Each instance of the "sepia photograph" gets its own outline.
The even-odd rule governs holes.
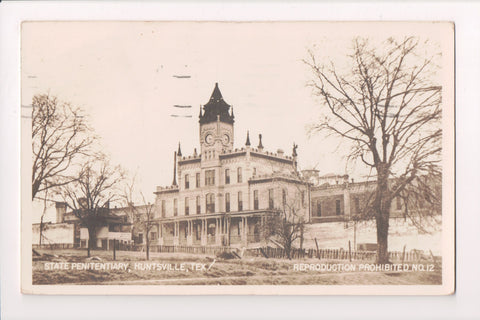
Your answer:
[[[443,295],[455,293],[454,62],[454,24],[449,22],[282,22],[24,21],[21,26],[21,146],[22,292],[33,294],[286,294],[293,295],[350,294]]]

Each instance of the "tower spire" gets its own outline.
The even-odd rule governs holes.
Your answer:
[[[180,158],[182,155],[180,143],[179,141],[178,145],[178,149],[177,154]]]
[[[257,148],[260,150],[263,150],[264,146],[263,148],[262,139],[262,134],[259,134],[259,144]]]
[[[225,102],[219,88],[218,83],[215,83],[214,89],[208,102],[204,106],[200,113],[199,120],[200,124],[204,124],[214,122],[216,122],[219,115],[221,122],[232,124],[234,123],[234,119],[233,115],[230,110],[231,106]]]
[[[247,129],[247,136],[245,145],[248,146],[250,146],[251,145],[249,136],[249,132]]]
[[[174,167],[173,180],[172,184],[173,186],[177,186],[176,175],[176,171],[177,171],[176,167],[177,163],[177,154],[178,153],[174,152]]]

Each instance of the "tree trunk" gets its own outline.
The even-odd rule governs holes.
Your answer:
[[[386,166],[382,164],[377,169],[378,177],[375,204],[376,216],[375,214],[377,233],[377,263],[382,264],[389,264],[388,245],[389,217],[391,201],[389,199],[388,170]]]
[[[87,251],[87,257],[90,257],[91,255],[91,241],[90,236],[88,240]]]
[[[43,218],[44,216],[42,215],[39,228],[39,243],[41,249],[43,234],[44,225]]]
[[[91,250],[95,249],[96,247],[96,228],[92,226],[88,226],[90,227],[87,227],[89,239],[88,237],[88,251],[87,253],[89,258],[91,254]]]
[[[391,262],[389,262],[388,247],[388,240],[389,218],[389,213],[381,212],[376,216],[377,236],[377,263],[382,264],[387,264]]]
[[[147,231],[146,238],[146,260],[149,260],[149,238],[148,233]]]
[[[291,244],[287,243],[286,244],[284,247],[286,254],[288,259],[291,260]]]

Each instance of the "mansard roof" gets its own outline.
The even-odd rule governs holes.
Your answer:
[[[203,109],[204,113],[200,112],[199,120],[200,124],[204,124],[218,121],[217,120],[218,116],[220,116],[220,121],[233,124],[234,122],[233,110],[231,114],[230,111],[231,106],[225,102],[223,98],[217,83],[215,83],[215,87],[208,103],[204,105]]]

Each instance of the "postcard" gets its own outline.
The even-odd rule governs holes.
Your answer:
[[[101,21],[24,21],[21,26],[22,232],[22,292],[30,294],[295,295],[446,295],[455,291],[454,58],[454,24],[449,22],[289,22]]]

